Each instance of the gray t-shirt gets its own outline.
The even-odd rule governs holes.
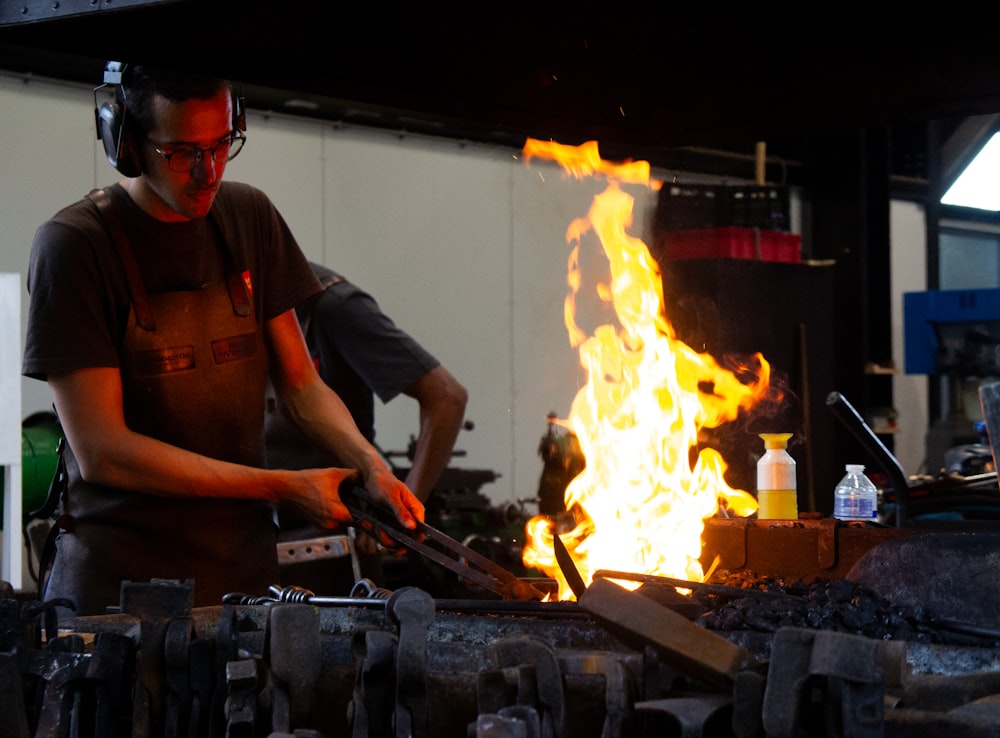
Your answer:
[[[317,276],[331,282],[317,298],[300,307],[298,311],[310,352],[324,381],[341,397],[362,433],[369,441],[374,442],[374,395],[386,404],[427,373],[439,365],[439,361],[385,315],[373,297],[349,281],[322,266],[312,264]],[[318,449],[272,407],[267,419],[268,464],[273,468],[309,468],[336,464],[337,460]]]

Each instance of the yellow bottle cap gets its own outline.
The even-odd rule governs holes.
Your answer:
[[[786,449],[788,440],[792,438],[793,434],[791,433],[763,433],[758,436],[764,440],[765,448],[768,449]]]

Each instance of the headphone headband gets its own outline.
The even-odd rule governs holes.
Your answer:
[[[103,79],[105,85],[121,85],[128,64],[115,61],[108,61],[104,71]]]

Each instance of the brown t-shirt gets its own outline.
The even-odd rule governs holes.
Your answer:
[[[27,282],[30,297],[22,372],[26,376],[44,380],[49,372],[65,372],[83,368],[120,366],[119,349],[131,305],[124,271],[95,205],[85,197],[57,213],[38,228],[32,245]],[[206,242],[219,244],[219,234],[211,223],[213,218],[233,252],[239,271],[249,273],[256,316],[265,322],[296,306],[320,290],[320,285],[282,217],[264,193],[243,183],[223,182],[209,217],[181,223],[163,223],[152,218],[135,205],[119,184],[107,188],[127,231],[148,293],[198,288],[223,277],[219,248],[206,248]]]
[[[277,580],[274,512],[265,501],[163,498],[94,484],[84,480],[71,447],[65,449],[68,485],[61,507],[63,524],[45,598],[66,598],[76,603],[76,614],[97,614],[118,603],[121,582],[160,579],[194,580],[194,605],[214,605],[229,590],[261,595]],[[209,217],[183,223],[160,223],[143,212],[118,184],[108,189],[133,251],[145,289],[159,309],[178,316],[177,306],[205,304],[204,294],[219,294],[210,304],[223,306],[220,319],[231,313],[226,290],[217,291],[227,274],[239,274],[252,293],[253,309],[240,326],[227,329],[219,323],[220,336],[260,334],[262,323],[292,308],[321,289],[318,281],[276,209],[263,194],[247,185],[223,184]],[[91,367],[116,367],[122,370],[126,405],[133,404],[129,388],[137,385],[127,381],[124,340],[132,302],[122,263],[96,206],[87,198],[60,211],[38,229],[32,248],[28,279],[30,302],[23,373],[34,378]],[[189,396],[172,399],[168,393],[148,407],[150,422],[140,432],[224,460],[263,465],[263,454],[212,453],[211,448],[234,448],[197,435],[208,417],[216,426],[211,438],[239,426],[237,437],[262,436],[265,361],[226,362],[233,391],[207,393],[191,405]],[[172,433],[155,419],[187,406],[192,408],[190,433]],[[187,341],[187,333],[177,334],[163,314],[156,326]],[[248,387],[259,387],[259,397],[244,396]],[[246,413],[247,404],[259,404],[261,413]],[[196,332],[211,339],[214,334],[210,328]],[[248,428],[246,418],[254,418],[258,428]],[[200,371],[196,366],[175,377]],[[198,388],[187,379],[180,386]]]

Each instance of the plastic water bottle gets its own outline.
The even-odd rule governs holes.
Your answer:
[[[833,517],[843,520],[856,520],[877,522],[878,516],[878,491],[876,486],[864,473],[865,465],[855,464],[847,464],[845,468],[847,472],[835,488]]]
[[[798,520],[797,504],[796,462],[786,450],[788,440],[792,437],[792,433],[776,433],[772,434],[759,434],[765,445],[765,454],[757,461],[758,519]]]

